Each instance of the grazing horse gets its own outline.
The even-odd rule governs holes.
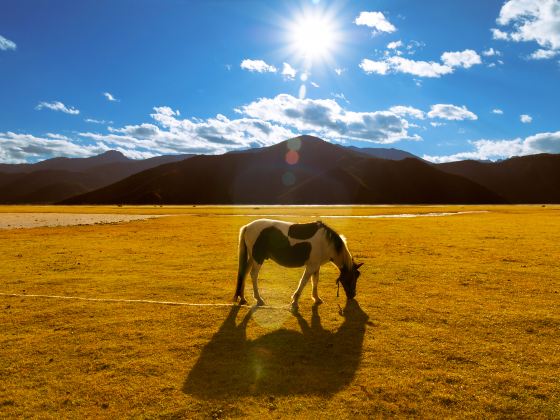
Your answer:
[[[306,267],[298,286],[292,297],[292,307],[297,308],[299,297],[310,277],[312,281],[312,298],[317,305],[322,302],[318,295],[317,289],[320,267],[330,261],[339,268],[340,274],[337,280],[337,284],[342,283],[345,292],[348,299],[353,299],[356,293],[356,282],[360,274],[358,270],[363,263],[355,264],[346,244],[345,239],[321,221],[300,224],[268,219],[258,219],[240,228],[239,243],[239,265],[236,292],[233,300],[242,304],[247,303],[244,296],[245,277],[249,271],[252,280],[254,297],[259,305],[265,305],[258,291],[258,276],[260,268],[266,259],[270,259],[285,267]]]

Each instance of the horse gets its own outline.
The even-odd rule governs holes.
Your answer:
[[[259,307],[265,304],[259,293],[258,284],[258,274],[265,260],[271,259],[280,265],[286,267],[306,267],[292,298],[292,308],[297,309],[299,298],[310,277],[312,282],[312,297],[316,305],[322,303],[317,290],[320,267],[330,261],[340,270],[340,274],[336,281],[337,286],[342,284],[348,300],[354,299],[356,292],[356,283],[360,274],[359,269],[364,263],[356,264],[347,246],[345,238],[320,221],[309,223],[291,223],[277,220],[265,219],[258,219],[242,227],[239,234],[239,262],[236,291],[233,300],[241,305],[247,303],[244,294],[246,276],[250,271],[253,287],[253,295]]]

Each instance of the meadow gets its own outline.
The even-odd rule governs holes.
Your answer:
[[[0,418],[230,418],[234,417],[289,418],[363,418],[396,416],[442,418],[560,418],[560,206],[546,206],[346,207],[170,207],[122,207],[0,206],[0,213],[50,213],[155,214],[170,216],[124,223],[0,230],[0,361]],[[325,218],[325,222],[348,238],[349,247],[356,260],[365,263],[358,283],[356,302],[347,305],[343,292],[336,298],[336,268],[324,266],[318,291],[325,303],[313,307],[309,284],[301,297],[299,314],[291,313],[287,307],[302,270],[281,268],[268,261],[263,267],[260,284],[262,296],[273,309],[228,306],[235,289],[238,229],[261,215],[292,221],[308,221],[327,215],[355,217]],[[72,300],[28,296],[43,295],[215,304],[211,306],[168,305],[155,303]],[[361,218],[357,215],[473,211],[456,216],[404,218]]]

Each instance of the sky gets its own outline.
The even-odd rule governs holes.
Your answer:
[[[270,145],[301,134],[313,134],[335,144],[402,149],[434,162],[469,159],[492,160],[538,153],[560,153],[560,0],[378,0],[374,1],[270,0],[0,0],[0,163],[34,162],[57,156],[84,157],[115,149],[134,159],[164,154],[202,153],[211,154]]]

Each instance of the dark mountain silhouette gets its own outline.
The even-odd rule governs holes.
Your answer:
[[[445,172],[461,176],[479,184],[497,193],[511,203],[560,203],[560,155],[554,154],[538,154],[534,155],[513,158],[498,162],[480,162],[471,160],[439,164],[435,166]]]
[[[246,153],[232,153],[216,156],[199,155],[184,161],[166,164],[138,173],[109,186],[65,200],[64,204],[143,204],[156,203],[179,204],[358,204],[397,203],[503,203],[502,198],[484,187],[462,177],[446,173],[422,161],[409,158],[397,161],[374,158],[360,152],[329,143],[313,136],[301,136],[275,145]]]
[[[401,150],[393,148],[360,148],[353,146],[348,146],[348,148],[354,151],[362,153],[374,157],[391,160],[403,160],[407,158],[413,158],[417,159],[422,160],[422,159],[415,155],[411,153]]]
[[[87,158],[55,158],[32,164],[0,164],[0,203],[10,204],[25,203],[52,203],[108,185],[131,175],[162,164],[182,160],[191,155],[162,156],[141,160],[133,160],[116,151],[109,151],[100,155]]]

